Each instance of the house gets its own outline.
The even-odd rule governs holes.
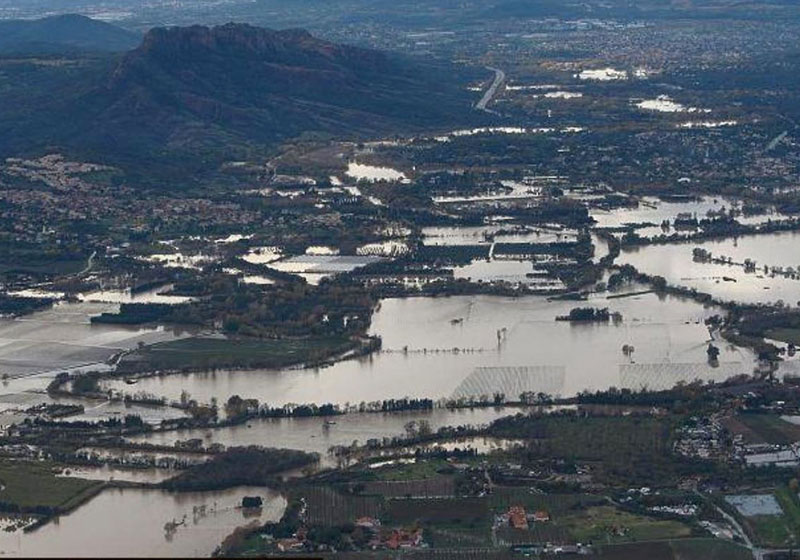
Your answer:
[[[546,522],[550,521],[550,517],[548,512],[544,510],[538,510],[540,511],[536,511],[533,515],[533,521],[536,522]]]
[[[420,547],[423,543],[422,534],[422,529],[417,529],[412,531],[408,531],[403,529],[395,529],[390,534],[385,543],[388,548],[393,550],[400,549]]]
[[[526,513],[522,506],[511,506],[508,513],[509,523],[513,528],[518,529],[528,529],[528,523]]]
[[[280,552],[284,552],[295,551],[302,549],[304,543],[296,538],[289,538],[287,539],[281,539],[276,542],[276,546]]]
[[[381,525],[380,520],[375,518],[369,517],[361,517],[355,520],[355,527],[360,527],[364,529],[373,531],[379,529]]]

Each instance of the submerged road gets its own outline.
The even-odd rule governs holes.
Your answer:
[[[476,104],[475,108],[479,110],[491,113],[495,113],[487,108],[500,86],[505,80],[505,72],[497,68],[487,67],[491,71],[495,72],[495,77],[489,88],[484,94],[480,101]]]

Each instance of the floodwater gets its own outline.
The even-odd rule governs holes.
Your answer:
[[[135,293],[130,290],[100,290],[79,295],[79,300],[87,302],[114,303],[122,304],[127,303],[177,304],[190,301],[194,298],[183,296],[169,295],[165,293],[172,289],[173,285],[167,285]]]
[[[370,182],[393,181],[408,182],[406,175],[402,172],[388,167],[376,166],[362,164],[355,162],[350,162],[345,173],[347,176],[357,180],[366,180]]]
[[[621,264],[631,264],[642,272],[665,277],[670,284],[691,287],[721,299],[749,303],[772,302],[779,300],[795,305],[800,299],[800,281],[779,275],[764,274],[763,266],[800,268],[800,232],[784,232],[772,234],[756,235],[719,240],[662,245],[652,245],[628,249],[622,252],[616,263]],[[693,250],[697,246],[711,252],[714,257],[729,257],[741,265],[748,258],[755,261],[758,267],[756,271],[747,273],[742,266],[697,262],[693,261]]]
[[[672,224],[679,214],[688,214],[700,220],[707,218],[709,213],[717,213],[721,211],[739,207],[739,202],[732,200],[727,200],[723,198],[703,197],[697,200],[676,202],[670,201],[663,201],[655,197],[641,197],[639,206],[635,208],[618,208],[610,211],[596,208],[590,209],[590,215],[597,221],[597,227],[606,228],[626,226],[640,224],[653,224],[649,226],[636,228],[636,233],[642,237],[653,237],[665,234],[670,235],[675,233],[675,229],[661,230],[661,223],[666,220]],[[739,223],[746,225],[756,225],[763,224],[771,220],[781,220],[790,217],[773,210],[765,214],[751,215],[740,215],[735,218]]]
[[[55,304],[52,308],[16,319],[0,319],[0,373],[7,377],[0,386],[0,410],[24,408],[53,400],[43,393],[49,383],[58,372],[69,370],[102,370],[110,367],[104,362],[120,351],[137,347],[140,342],[147,344],[175,339],[178,335],[164,328],[135,328],[123,326],[91,324],[90,317],[105,312],[116,312],[120,305],[105,303],[62,303]],[[120,405],[102,405],[109,408],[102,411],[104,416],[112,412],[123,413],[132,413],[131,409]],[[103,403],[89,403],[87,407],[87,416],[91,416],[88,409]]]
[[[412,421],[426,420],[434,431],[444,426],[486,425],[499,418],[517,413],[524,409],[513,407],[485,407],[479,408],[450,410],[446,409],[437,409],[425,411],[407,411],[391,413],[354,413],[328,418],[317,417],[305,418],[277,418],[255,419],[246,424],[215,429],[198,429],[151,433],[134,437],[129,440],[162,445],[172,445],[177,441],[199,438],[203,440],[205,447],[216,442],[228,447],[253,445],[300,450],[319,453],[324,465],[330,460],[327,454],[329,447],[340,445],[350,446],[355,440],[362,445],[370,439],[378,439],[405,435],[405,425]],[[326,426],[326,421],[332,421],[336,424]]]
[[[435,398],[500,391],[514,397],[527,390],[567,395],[586,389],[603,389],[622,384],[623,374],[632,385],[639,374],[657,369],[660,383],[669,387],[686,378],[718,379],[721,373],[730,374],[732,369],[752,373],[754,358],[748,351],[721,345],[720,363],[733,364],[718,370],[707,365],[706,350],[710,335],[702,320],[720,311],[683,299],[646,294],[609,300],[600,295],[589,302],[549,301],[543,297],[510,298],[486,296],[392,299],[384,300],[373,318],[371,333],[383,337],[383,349],[380,353],[318,369],[271,371],[222,371],[141,379],[136,389],[176,399],[184,389],[201,402],[209,402],[213,396],[223,403],[232,395],[248,396],[273,405],[316,402],[354,403],[407,396]],[[622,324],[573,324],[555,321],[556,316],[568,313],[571,308],[590,305],[622,313]],[[125,392],[127,387],[119,381],[108,381],[105,386]],[[622,345],[632,345],[636,349],[630,358],[622,354]],[[623,368],[633,361],[639,365],[631,381],[631,371]]]
[[[422,234],[424,238],[424,244],[430,246],[488,245],[494,241],[504,243],[547,243],[576,241],[577,235],[573,230],[561,231],[555,231],[547,229],[513,226],[515,225],[504,225],[466,226],[438,227],[430,227],[422,228]]]
[[[155,484],[163,481],[178,474],[174,470],[155,468],[122,468],[110,465],[96,466],[82,466],[67,467],[59,476],[92,480],[109,481],[120,481]]]
[[[287,505],[285,499],[275,492],[264,488],[239,488],[218,492],[169,493],[161,490],[139,489],[107,489],[78,509],[28,534],[0,532],[0,549],[5,556],[72,557],[209,557],[222,540],[237,528],[255,522],[261,524],[279,519]],[[244,510],[238,507],[243,496],[260,495],[265,502],[260,510]],[[170,534],[165,531],[165,524],[173,521],[181,524]]]
[[[91,324],[90,317],[106,312],[117,312],[120,306],[114,304],[91,303],[57,303],[52,308],[16,319],[0,319],[0,367],[3,373],[12,377],[72,368],[102,362],[119,351],[136,347],[140,341],[146,344],[175,338],[174,334],[163,328],[131,328],[122,326]]]
[[[539,290],[553,292],[563,290],[565,286],[560,280],[551,276],[545,271],[536,269],[534,262],[527,260],[516,260],[494,259],[490,261],[479,259],[473,261],[466,265],[454,267],[453,271],[455,279],[467,279],[473,282],[505,282],[516,285],[524,285]]]

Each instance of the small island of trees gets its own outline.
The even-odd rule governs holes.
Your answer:
[[[571,309],[568,315],[557,316],[555,321],[584,322],[607,322],[611,319],[616,324],[622,321],[622,315],[618,312],[610,312],[608,308],[579,307]]]

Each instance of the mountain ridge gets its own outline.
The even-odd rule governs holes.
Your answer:
[[[64,14],[33,20],[0,20],[0,53],[42,54],[60,54],[66,52],[123,52],[136,47],[142,39],[139,35],[111,24],[76,14]]]
[[[144,161],[149,172],[165,171],[170,176],[219,167],[222,160],[255,150],[261,152],[306,132],[320,132],[339,137],[362,138],[462,124],[476,117],[471,108],[475,95],[459,85],[459,75],[455,67],[322,40],[303,30],[293,29],[279,31],[233,23],[215,27],[196,26],[153,29],[145,35],[138,47],[112,60],[106,59],[90,77],[52,102],[50,111],[39,107],[26,113],[26,123],[0,110],[0,124],[7,121],[22,137],[0,139],[0,151],[36,147],[45,137],[49,145],[80,155],[85,154],[130,169],[140,169]]]

